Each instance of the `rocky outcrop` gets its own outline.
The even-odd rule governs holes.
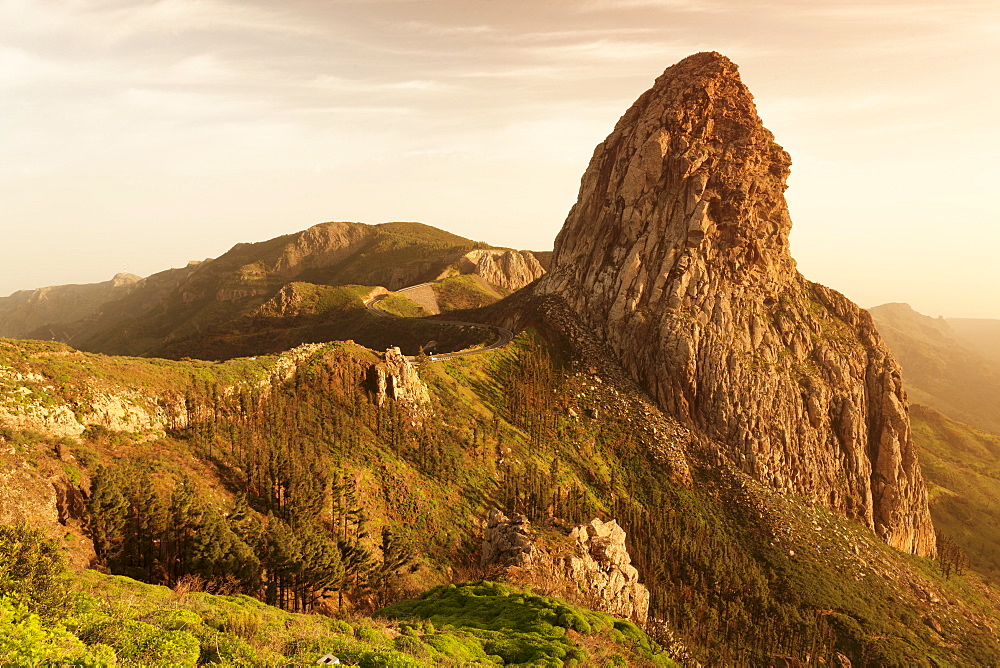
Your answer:
[[[485,529],[481,551],[481,564],[486,567],[499,567],[505,570],[505,575],[513,580],[543,588],[553,594],[582,599],[589,605],[614,615],[632,619],[643,625],[648,619],[649,592],[638,580],[638,572],[632,564],[625,543],[626,534],[614,519],[606,523],[598,519],[571,529],[565,541],[540,541],[527,519],[519,514],[510,519],[495,509],[490,515]]]
[[[372,369],[372,373],[375,385],[377,405],[382,406],[389,399],[413,408],[418,408],[430,403],[430,394],[427,386],[420,378],[416,369],[402,353],[398,347],[392,347],[385,351],[383,361],[375,365]]]
[[[512,291],[517,290],[529,284],[543,275],[546,271],[533,253],[528,251],[489,249],[478,249],[467,253],[457,262],[457,267],[461,273],[478,275],[492,285]]]
[[[87,536],[84,527],[86,516],[83,497],[81,491],[67,481],[63,473],[39,468],[39,462],[30,463],[0,435],[0,524],[24,523],[41,530],[61,548],[72,568],[85,568],[91,566],[96,558],[92,542]],[[65,457],[72,463],[72,454]]]
[[[930,556],[936,549],[925,489],[912,444],[900,371],[867,313],[833,290],[806,281],[796,270],[788,248],[790,220],[783,193],[791,159],[763,126],[733,63],[717,53],[701,53],[670,67],[621,119],[612,134],[598,146],[581,183],[579,197],[556,241],[550,272],[540,282],[536,292],[560,296],[603,339],[635,379],[671,414],[714,442],[737,467],[774,488],[810,499],[867,525],[897,549]]]

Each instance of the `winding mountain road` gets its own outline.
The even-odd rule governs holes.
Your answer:
[[[447,320],[434,320],[430,322],[448,325],[486,329],[497,335],[496,341],[485,347],[426,356],[427,360],[433,362],[441,361],[485,353],[502,348],[512,341],[514,333],[507,329],[495,326],[465,321]],[[407,287],[400,290],[376,296],[365,301],[366,308],[373,313],[382,317],[391,318],[403,318],[378,308],[377,304],[391,294],[400,294],[437,283],[441,281],[431,281]],[[412,361],[419,359],[415,356],[409,356],[406,358]]]

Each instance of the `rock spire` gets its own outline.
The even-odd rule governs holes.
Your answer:
[[[753,100],[732,61],[715,52],[696,54],[667,69],[621,118],[613,132],[598,146],[581,183],[579,197],[556,240],[550,273],[541,280],[538,291],[561,296],[607,343],[628,370],[668,412],[719,444],[724,454],[746,473],[781,491],[803,496],[866,524],[897,549],[924,555],[934,554],[936,544],[924,486],[912,441],[900,371],[866,312],[836,292],[802,278],[787,248],[791,222],[783,194],[791,160],[758,118]]]

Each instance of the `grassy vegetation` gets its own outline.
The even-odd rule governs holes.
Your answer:
[[[405,295],[398,293],[391,293],[379,301],[378,306],[379,309],[393,315],[406,318],[423,317],[428,315],[424,309],[409,299]]]
[[[436,341],[438,350],[459,350],[492,340],[488,330],[469,328],[465,329],[415,318],[425,314],[402,295],[393,294],[380,301],[380,308],[408,318],[390,324],[385,317],[369,312],[360,297],[371,289],[353,286],[349,298],[345,298],[344,288],[328,288],[316,286],[317,293],[326,296],[326,302],[339,304],[336,308],[314,313],[310,310],[293,316],[273,317],[243,317],[218,325],[189,337],[175,341],[157,350],[157,354],[172,358],[191,358],[217,360],[275,353],[301,344],[352,340],[379,352],[391,346],[399,346],[405,354],[415,355],[427,342]],[[317,300],[317,308],[324,302]]]
[[[487,655],[500,658],[496,663],[537,666],[590,665],[650,665],[673,666],[674,662],[633,623],[547,597],[533,595],[507,585],[484,581],[462,585],[440,586],[416,600],[400,602],[379,611],[378,615],[405,620],[429,620],[436,629],[455,629],[480,640]]]
[[[502,295],[489,289],[476,277],[469,275],[460,275],[451,277],[433,285],[433,289],[438,301],[439,307],[442,312],[446,311],[479,308],[496,302]]]
[[[295,321],[304,316],[339,311],[343,305],[329,286],[381,285],[393,290],[436,278],[465,252],[490,246],[417,223],[395,223],[373,226],[351,223],[332,223],[301,233],[252,244],[239,244],[219,258],[201,263],[197,267],[159,273],[119,300],[104,305],[94,317],[60,327],[60,331],[72,332],[74,344],[85,350],[115,354],[212,359],[271,352],[262,331],[268,329],[285,344],[353,337],[330,336],[332,323]],[[302,312],[286,317],[271,317],[252,324],[253,314],[292,282],[306,294]],[[234,348],[228,354],[222,344],[199,348],[196,341],[207,333],[215,337],[235,336]],[[249,323],[258,337],[251,341],[241,335]],[[326,338],[315,338],[326,324]],[[307,327],[308,331],[297,334],[287,331]]]
[[[382,286],[394,290],[433,279],[461,255],[476,248],[490,248],[487,244],[470,240],[433,227],[417,223],[387,223],[374,226],[368,242],[356,252],[338,263],[304,271],[297,280],[329,285],[342,285],[352,283]]]
[[[22,527],[0,526],[4,558],[0,563],[0,665],[140,666],[144,665],[309,666],[326,654],[333,654],[346,664],[364,666],[439,666],[517,664],[564,666],[598,659],[606,665],[624,665],[638,659],[643,665],[674,665],[634,624],[559,601],[495,583],[477,583],[436,589],[415,602],[399,602],[375,618],[353,617],[349,620],[289,613],[243,595],[223,596],[188,590],[189,580],[172,589],[90,571],[64,573],[57,550],[35,531]]]
[[[971,567],[995,581],[1000,583],[1000,506],[996,503],[1000,496],[1000,435],[980,431],[949,419],[935,410],[916,405],[910,408],[914,441],[920,449],[921,467],[929,486],[931,513],[938,530],[953,539],[969,557]]]

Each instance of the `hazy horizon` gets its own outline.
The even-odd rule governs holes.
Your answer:
[[[0,274],[0,295],[46,285],[100,282],[123,270],[144,276],[222,253],[237,243],[265,240],[334,219],[368,223],[413,220],[496,245],[545,251],[562,225],[592,152],[630,105],[667,66],[692,53],[715,49],[737,62],[765,123],[794,160],[787,196],[793,221],[792,253],[805,277],[841,291],[864,307],[903,301],[925,315],[1000,319],[1000,274],[992,254],[1000,244],[1000,212],[989,197],[1000,177],[1000,131],[993,125],[1000,103],[1000,7],[993,1],[831,2],[809,7],[788,0],[754,3],[719,0],[336,1],[324,3],[209,0],[95,0],[70,3],[0,0],[1,149],[6,157],[0,172],[0,243],[8,255]]]

